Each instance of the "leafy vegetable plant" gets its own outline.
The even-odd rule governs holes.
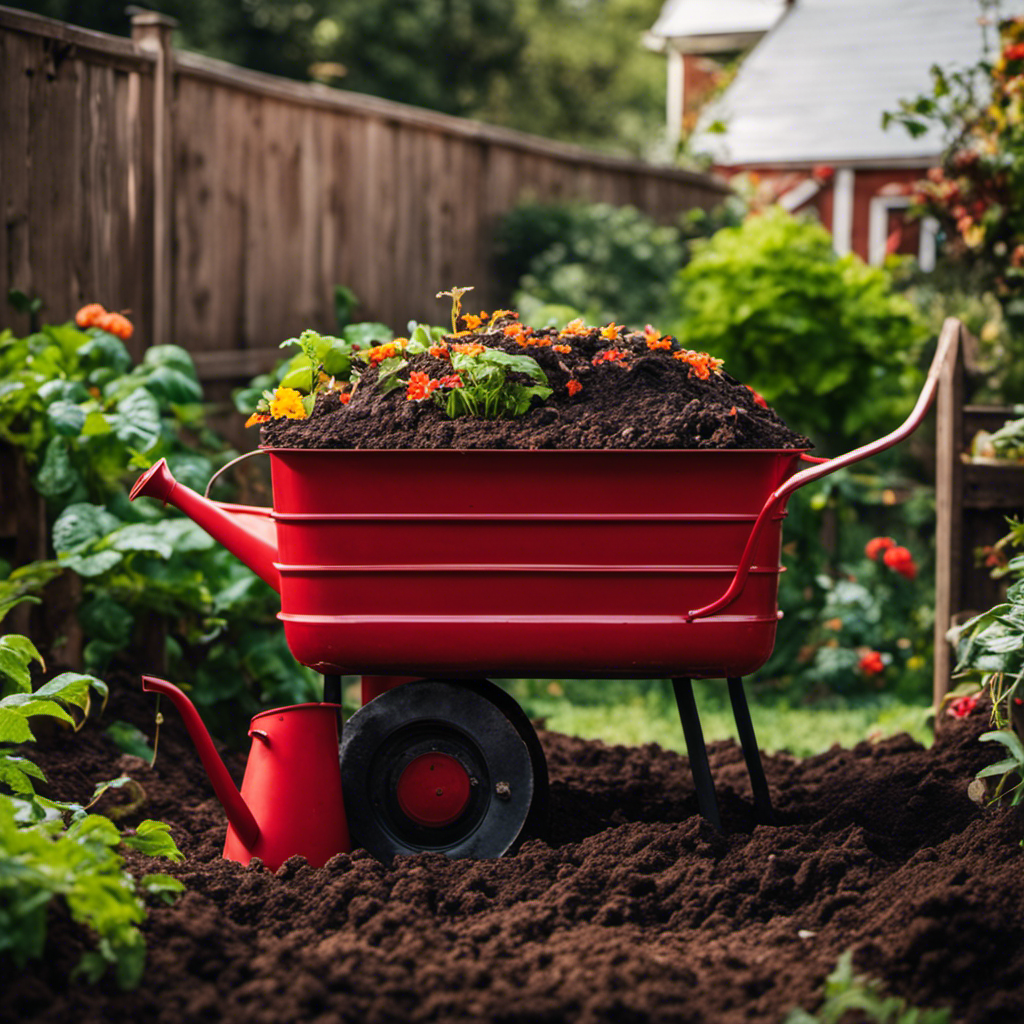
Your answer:
[[[958,661],[955,676],[965,681],[951,695],[956,699],[980,690],[990,698],[992,706],[991,717],[996,730],[982,735],[981,739],[1003,744],[1009,756],[980,771],[977,778],[998,778],[993,796],[997,799],[1009,795],[1014,806],[1024,800],[1024,746],[1013,725],[1022,720],[1020,710],[1024,705],[1024,555],[1015,555],[1001,572],[1016,577],[1007,590],[1006,600],[970,620],[956,631]],[[1010,546],[1024,546],[1024,520],[1009,520],[1010,532],[1004,542]]]
[[[43,715],[76,729],[75,713],[87,715],[92,691],[106,698],[107,686],[96,677],[70,672],[60,674],[33,692],[29,665],[42,659],[30,640],[17,634],[0,637],[0,786],[9,792],[0,792],[0,955],[9,956],[18,968],[44,955],[48,909],[55,897],[63,899],[73,921],[88,929],[95,938],[95,948],[85,954],[74,973],[96,982],[112,966],[118,984],[125,989],[139,985],[145,961],[145,943],[138,927],[146,915],[141,891],[157,898],[171,898],[184,887],[167,875],[146,875],[136,883],[115,851],[122,844],[152,855],[180,861],[182,857],[163,822],[144,821],[134,830],[122,833],[112,821],[77,804],[59,802],[37,794],[34,783],[46,780],[41,769],[11,745],[34,741],[30,720]],[[98,785],[93,802],[108,788],[130,781],[124,778]]]
[[[950,1011],[943,1009],[920,1009],[911,1007],[900,997],[883,995],[880,984],[874,980],[854,973],[851,951],[847,951],[840,956],[835,968],[826,980],[824,1003],[815,1015],[799,1008],[792,1010],[785,1019],[784,1024],[836,1024],[855,1019],[871,1024],[950,1024]],[[853,1013],[860,1014],[856,1018],[846,1016]]]

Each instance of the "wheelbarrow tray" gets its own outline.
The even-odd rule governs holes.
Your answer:
[[[777,601],[784,502],[772,510],[746,553],[754,526],[771,495],[799,468],[799,450],[310,450],[270,448],[281,603],[280,615],[289,647],[298,660],[322,673],[518,677],[739,677],[761,668],[772,652],[779,613]],[[687,611],[717,601],[733,581],[745,554],[750,568],[739,595],[718,613],[692,619]]]

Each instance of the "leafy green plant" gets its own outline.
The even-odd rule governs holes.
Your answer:
[[[233,666],[232,680],[243,712],[259,710],[260,698],[274,702],[282,692],[312,699],[312,673],[291,661],[291,676],[287,680],[276,635],[277,595],[193,523],[152,502],[129,503],[126,485],[131,471],[164,456],[178,481],[201,492],[216,467],[234,454],[202,423],[202,393],[189,353],[175,345],[152,346],[136,366],[121,338],[95,324],[84,328],[73,324],[47,325],[24,339],[0,333],[0,437],[19,448],[32,469],[37,490],[47,498],[56,560],[18,567],[0,581],[0,614],[22,601],[37,599],[43,586],[61,571],[73,571],[82,578],[82,600],[77,613],[85,635],[84,668],[97,673],[134,645],[143,644],[145,630],[163,622],[169,659],[183,680],[197,684],[193,696],[201,707],[220,707],[212,722],[231,733],[240,714],[221,695],[225,685],[201,671],[206,651],[219,643],[248,650],[273,649],[274,657],[245,656]],[[283,372],[293,372],[314,346],[329,348],[332,340],[315,336]],[[130,323],[106,313],[100,322],[128,334]],[[366,339],[368,325],[350,325],[351,338]],[[78,319],[92,324],[93,307],[84,307]]]
[[[536,400],[545,400],[552,392],[545,373],[533,357],[508,354],[501,350],[477,344],[465,346],[452,346],[450,353],[452,374],[431,380],[426,373],[411,373],[407,389],[407,400],[421,401],[432,397],[451,419],[466,415],[489,419],[518,416],[526,412]],[[534,384],[525,384],[510,378],[509,374],[521,374],[533,380]]]
[[[894,293],[888,271],[867,265],[854,255],[836,256],[828,232],[819,224],[773,207],[735,227],[725,228],[697,247],[693,260],[678,274],[673,292],[676,312],[673,332],[683,346],[716,352],[736,378],[750,384],[793,425],[824,447],[848,447],[874,436],[909,412],[921,377],[915,360],[924,340],[924,329],[910,301]]]
[[[1009,558],[1007,565],[998,567],[998,574],[1013,577],[1004,601],[976,616],[950,633],[957,646],[958,659],[953,676],[962,681],[950,695],[950,711],[956,715],[961,707],[965,714],[971,711],[982,693],[991,700],[991,720],[996,729],[981,736],[982,740],[1003,744],[1008,756],[982,770],[977,778],[997,780],[991,797],[996,800],[1009,796],[1013,806],[1024,800],[1024,750],[1019,731],[1024,724],[1021,710],[1024,705],[1024,554]],[[1000,543],[1001,547],[1024,547],[1024,521],[1010,519],[1010,533]]]
[[[106,698],[107,687],[100,679],[79,673],[62,673],[32,692],[30,665],[43,659],[26,636],[0,636],[0,785],[9,792],[0,792],[0,955],[8,955],[19,969],[44,954],[49,906],[56,897],[63,900],[73,921],[85,927],[95,938],[95,948],[86,952],[74,973],[95,982],[112,966],[118,984],[125,990],[139,985],[145,962],[145,943],[138,926],[145,918],[145,906],[138,890],[164,900],[184,889],[180,882],[165,875],[148,875],[136,882],[114,849],[123,844],[148,855],[183,860],[164,823],[148,820],[123,834],[112,821],[77,804],[59,802],[37,794],[34,783],[46,780],[42,770],[12,745],[34,741],[30,720],[43,715],[76,729],[73,713],[88,714],[91,690]],[[97,785],[93,802],[109,788],[129,782],[124,778]]]
[[[875,980],[854,973],[851,951],[846,951],[840,957],[835,968],[826,980],[824,988],[824,1003],[815,1015],[800,1008],[792,1010],[785,1019],[784,1024],[839,1024],[848,1019],[847,1014],[859,1014],[855,1019],[871,1024],[950,1024],[951,1015],[948,1009],[921,1009],[910,1007],[904,998],[884,995],[880,983]]]

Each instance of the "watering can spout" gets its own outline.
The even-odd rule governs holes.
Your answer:
[[[142,690],[166,695],[176,707],[195,746],[215,792],[223,807],[231,825],[244,846],[252,849],[260,835],[260,827],[245,801],[236,787],[214,746],[212,740],[195,707],[186,695],[176,686],[164,680],[148,676],[142,676]]]
[[[270,515],[270,510],[215,502],[199,494],[175,479],[164,459],[160,459],[136,481],[130,493],[131,501],[142,495],[173,505],[199,525],[276,590],[280,592],[280,576],[275,564],[277,559],[276,526]]]

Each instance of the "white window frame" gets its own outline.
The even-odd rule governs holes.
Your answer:
[[[888,238],[888,214],[894,210],[905,210],[911,206],[911,198],[906,195],[877,195],[870,200],[869,211],[869,239],[868,248],[870,264],[878,266],[884,263],[886,256],[886,246]],[[930,272],[935,269],[936,255],[936,238],[938,230],[938,223],[933,217],[922,218],[918,256],[919,267],[922,271]]]

